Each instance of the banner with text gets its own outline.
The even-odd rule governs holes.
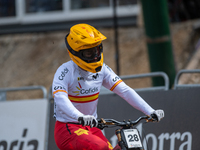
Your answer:
[[[24,100],[6,101],[0,102],[0,121],[1,119],[0,126],[0,150],[45,150],[46,144],[45,146],[46,140],[46,131],[48,112],[48,100],[46,99],[38,99],[34,100]]]
[[[145,150],[147,149],[156,150],[196,150],[200,149],[199,138],[200,131],[199,126],[200,122],[197,117],[199,116],[200,112],[199,108],[200,104],[200,88],[194,88],[190,89],[174,90],[162,91],[158,91],[138,92],[141,97],[155,109],[163,109],[165,112],[165,118],[158,123],[141,123],[137,125],[137,129],[139,130]],[[131,120],[135,120],[139,117],[144,115],[143,113],[135,109],[131,106],[124,100],[116,94],[109,94],[105,95],[100,95],[98,105],[98,118],[111,118],[120,121],[131,119]],[[49,150],[53,149],[58,150],[54,140],[54,134],[53,136],[54,129],[55,119],[53,119],[53,98],[51,101],[51,106],[49,136],[49,140],[48,144]],[[118,128],[110,128],[103,131],[105,135],[109,140],[114,147],[117,143],[117,138],[114,131]]]
[[[141,123],[136,126],[140,133],[143,141],[144,147],[146,150],[148,145],[148,148],[152,150],[194,150],[200,149],[199,138],[200,131],[199,126],[200,122],[198,119],[200,112],[199,108],[200,104],[200,88],[194,88],[190,89],[175,90],[163,91],[139,92],[140,96],[155,109],[163,109],[165,112],[165,118],[158,123]],[[101,95],[98,105],[98,118],[112,118],[119,121],[128,120],[128,119],[135,120],[139,117],[145,115],[131,106],[127,102],[115,94],[110,95]],[[111,128],[109,129],[105,129],[104,132],[106,136],[114,147],[117,143],[117,138],[115,134],[115,128]]]

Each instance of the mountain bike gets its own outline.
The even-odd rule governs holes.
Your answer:
[[[132,121],[130,120],[121,122],[113,119],[102,119],[104,118],[98,119],[98,124],[97,128],[98,128],[102,130],[105,128],[107,128],[115,126],[122,127],[118,129],[116,129],[115,133],[118,139],[118,145],[112,150],[144,150],[141,140],[141,138],[138,130],[135,128],[133,127],[136,126],[140,121],[145,120],[147,121],[145,122],[151,122],[156,121],[156,117],[154,116],[142,116],[137,119],[138,120]]]

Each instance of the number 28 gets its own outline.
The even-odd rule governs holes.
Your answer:
[[[138,135],[136,134],[132,134],[134,135],[129,134],[128,137],[129,139],[130,137],[129,142],[138,141],[139,141]]]

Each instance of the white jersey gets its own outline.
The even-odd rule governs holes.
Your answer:
[[[61,65],[57,70],[55,74],[52,86],[52,90],[54,99],[54,115],[58,121],[65,122],[77,122],[78,117],[84,115],[94,115],[97,119],[97,109],[98,99],[100,91],[102,85],[108,89],[114,92],[120,96],[124,99],[131,105],[135,108],[143,112],[144,114],[149,115],[155,110],[149,106],[135,91],[124,83],[107,65],[103,64],[101,71],[97,73],[93,73],[85,71],[78,67],[72,60]]]

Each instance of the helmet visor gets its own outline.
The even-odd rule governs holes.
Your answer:
[[[84,60],[93,60],[97,57],[98,59],[101,55],[102,51],[102,44],[101,44],[97,46],[92,48],[86,49],[79,51],[80,55],[80,57]]]

